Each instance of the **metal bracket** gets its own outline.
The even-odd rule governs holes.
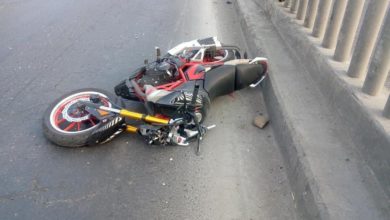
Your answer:
[[[266,77],[266,75],[263,75],[260,79],[260,80],[255,83],[251,84],[250,87],[253,88],[257,87]]]

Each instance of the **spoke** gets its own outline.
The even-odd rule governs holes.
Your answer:
[[[89,119],[90,122],[93,126],[96,125],[92,119]]]
[[[66,119],[62,118],[63,119],[56,120],[56,124],[57,126],[66,121]]]
[[[73,122],[69,124],[64,130],[64,131],[68,131],[74,127],[76,123],[77,122]]]

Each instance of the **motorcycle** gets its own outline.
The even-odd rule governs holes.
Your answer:
[[[256,87],[266,78],[268,64],[266,58],[258,57],[254,59],[236,59],[227,61],[222,64],[209,67],[194,63],[188,64],[187,71],[183,71],[178,75],[182,80],[171,82],[176,86],[155,86],[145,83],[142,88],[137,84],[132,84],[135,97],[144,104],[148,114],[131,111],[125,108],[120,102],[121,98],[101,89],[90,88],[73,91],[59,98],[48,107],[43,117],[43,128],[45,136],[52,142],[60,146],[69,147],[79,147],[89,145],[103,144],[111,140],[122,132],[137,133],[143,137],[148,144],[165,145],[180,145],[187,146],[191,140],[198,140],[197,151],[199,153],[199,141],[203,138],[207,131],[215,127],[215,125],[207,126],[203,125],[212,101],[217,97],[222,96],[247,87]],[[125,118],[142,121],[141,125],[133,125],[127,122]],[[179,57],[170,55],[169,60]],[[157,59],[156,64],[162,63]]]

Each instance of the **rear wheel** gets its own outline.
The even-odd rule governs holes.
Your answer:
[[[78,147],[87,145],[87,141],[88,139],[101,122],[97,118],[85,111],[84,107],[79,105],[78,101],[89,101],[91,96],[95,96],[98,95],[101,104],[110,108],[114,104],[120,104],[117,97],[106,91],[99,89],[89,88],[87,89],[82,89],[74,91],[64,95],[53,102],[47,109],[43,118],[43,128],[45,136],[52,142],[60,146],[69,147]]]

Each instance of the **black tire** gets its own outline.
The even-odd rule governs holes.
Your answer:
[[[80,93],[94,92],[99,93],[104,95],[109,99],[109,103],[118,105],[123,106],[122,100],[116,96],[111,93],[101,89],[91,88],[84,88],[86,89],[81,89],[74,91],[68,93],[55,100],[47,109],[44,114],[43,119],[43,131],[46,138],[55,144],[59,146],[66,147],[79,147],[87,145],[87,140],[98,126],[100,122],[97,123],[90,128],[83,131],[78,131],[73,133],[71,132],[63,132],[59,131],[59,129],[54,127],[51,120],[52,114],[56,107],[62,102],[73,95]]]

